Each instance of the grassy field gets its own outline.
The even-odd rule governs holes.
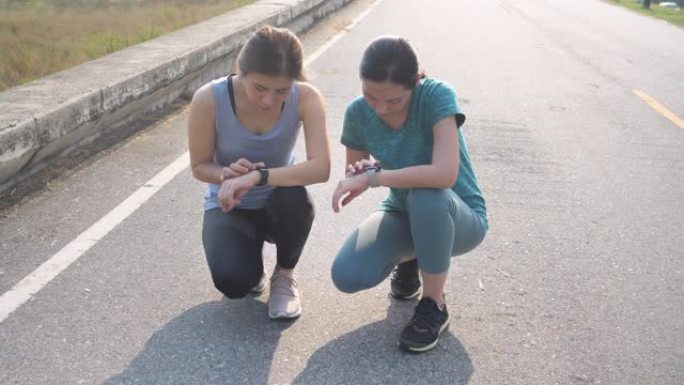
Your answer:
[[[0,91],[105,55],[220,14],[237,7],[253,2],[253,0],[0,0]]]
[[[684,11],[680,9],[670,9],[661,7],[653,1],[651,4],[650,9],[644,9],[641,4],[638,3],[634,0],[609,0],[609,2],[615,3],[636,11],[640,13],[665,20],[675,25],[684,26]]]

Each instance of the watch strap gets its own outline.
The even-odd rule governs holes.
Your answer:
[[[374,188],[378,187],[380,186],[379,179],[377,174],[379,170],[378,168],[374,167],[366,169],[365,173],[368,179],[369,187]]]

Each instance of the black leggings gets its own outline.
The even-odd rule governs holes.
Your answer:
[[[215,287],[229,298],[241,298],[248,294],[261,278],[264,269],[262,251],[264,241],[275,244],[277,249],[277,263],[281,268],[292,269],[297,264],[309,234],[314,216],[313,202],[306,189],[300,186],[293,187],[276,187],[271,194],[265,207],[261,209],[235,209],[227,213],[218,208],[205,211],[202,232],[202,238],[209,267]]]

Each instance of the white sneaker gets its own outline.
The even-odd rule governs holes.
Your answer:
[[[302,310],[296,281],[292,276],[280,273],[276,273],[271,277],[270,284],[270,293],[268,303],[268,314],[271,319],[289,319],[299,317]]]
[[[265,289],[267,285],[268,280],[268,276],[266,272],[264,271],[259,281],[256,286],[255,286],[250,290],[252,293],[261,294]]]

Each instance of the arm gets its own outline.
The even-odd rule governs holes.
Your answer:
[[[301,186],[324,182],[329,179],[330,171],[330,154],[324,105],[322,96],[317,89],[306,83],[300,83],[300,114],[302,121],[306,147],[307,160],[292,166],[269,169],[268,184],[276,186]],[[258,182],[259,178],[259,172],[251,172],[252,177]]]
[[[442,189],[452,187],[457,180],[460,160],[460,151],[456,121],[453,116],[438,121],[433,127],[434,142],[433,149],[432,164],[426,165],[414,166],[396,170],[383,170],[377,174],[380,185],[388,187],[401,188],[437,188]]]
[[[378,182],[382,186],[401,188],[450,188],[455,182],[457,178],[460,160],[460,151],[455,118],[451,117],[438,121],[433,128],[434,142],[432,164],[426,165],[414,166],[396,170],[383,170],[376,174]],[[340,203],[344,206],[369,188],[369,178],[364,172],[340,181],[333,195],[332,204],[334,212],[340,212]],[[367,162],[362,159],[368,154],[359,151],[347,149],[347,161]]]
[[[370,160],[370,155],[368,151],[356,150],[352,148],[346,147],[346,156],[347,166],[345,169],[346,178],[339,181],[332,197],[332,205],[333,211],[337,213],[340,209],[339,205],[345,206],[354,199],[368,189],[368,181],[362,170],[365,165],[374,165]]]
[[[191,102],[188,121],[188,143],[192,173],[195,178],[203,182],[221,184],[221,179],[222,167],[214,164],[215,138],[215,103],[210,84],[206,84],[196,91]]]

